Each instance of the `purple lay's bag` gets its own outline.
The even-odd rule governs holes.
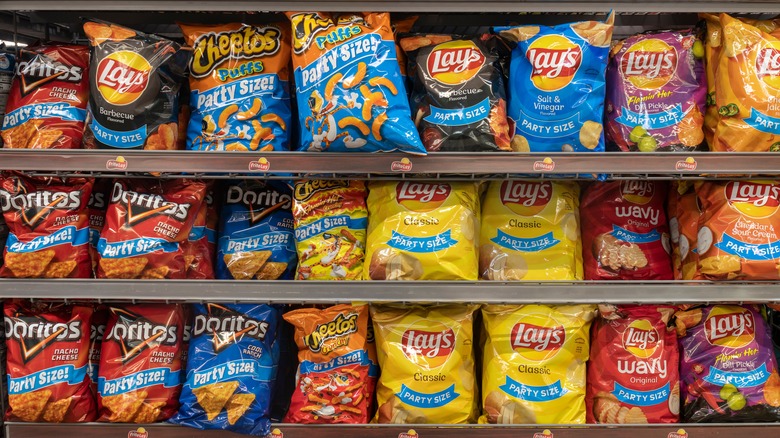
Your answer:
[[[608,149],[649,152],[658,151],[686,151],[705,149],[703,129],[703,116],[706,94],[706,80],[703,63],[704,47],[696,32],[692,30],[679,31],[660,31],[638,34],[616,43],[610,52],[610,59],[607,70],[606,113],[606,134]]]
[[[769,329],[758,306],[716,305],[677,312],[676,318],[681,354],[680,374],[683,400],[682,422],[758,422],[780,420],[780,382]]]

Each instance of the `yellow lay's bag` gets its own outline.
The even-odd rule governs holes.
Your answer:
[[[482,385],[483,415],[479,418],[479,423],[504,424],[584,424],[586,420],[585,397],[586,393],[586,365],[589,355],[589,330],[596,311],[596,305],[564,305],[558,306],[536,305],[488,305],[483,307],[482,312],[486,341],[484,349]]]
[[[479,305],[447,305],[425,306],[371,305],[371,311],[375,332],[379,364],[382,371],[377,386],[377,403],[379,407],[374,421],[381,423],[410,424],[454,424],[473,423],[477,416],[477,399],[478,395],[473,354],[473,316]]]
[[[452,182],[387,181],[369,183],[368,207],[370,214],[364,277],[376,280],[477,280],[478,264],[476,246],[479,206],[479,182]]]
[[[576,182],[507,180],[490,182],[483,204],[481,220],[479,273],[483,280],[581,280],[583,276],[581,243],[579,223],[579,202],[580,188]]]

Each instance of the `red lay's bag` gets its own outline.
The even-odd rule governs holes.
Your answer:
[[[213,190],[209,189],[199,210],[187,240],[182,245],[186,267],[186,279],[215,279],[214,264],[214,259],[216,251],[216,234],[218,219]]]
[[[59,423],[64,422],[88,422],[95,420],[95,402],[90,390],[90,380],[87,372],[92,307],[57,303],[31,302],[24,300],[13,300],[5,303],[4,310],[7,357],[8,408],[6,419],[10,421],[41,422]]]
[[[99,421],[126,423],[151,423],[168,419],[177,411],[179,394],[181,390],[181,350],[184,328],[184,312],[181,305],[168,305],[149,304],[109,308],[109,317],[101,350],[98,386]]]
[[[667,325],[675,310],[674,306],[622,306],[605,313],[596,321],[593,328],[588,373],[586,402],[588,423],[626,424],[635,423],[678,423],[680,404],[680,391],[678,365],[679,354],[675,330]]]
[[[585,190],[581,204],[581,223],[585,280],[673,280],[670,254],[670,239],[666,215],[664,210],[667,188],[666,184],[656,181],[627,180],[592,184]]]

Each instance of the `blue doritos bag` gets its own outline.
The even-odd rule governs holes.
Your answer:
[[[292,12],[287,14],[292,23],[293,41],[293,60],[301,133],[298,149],[306,151],[355,152],[399,151],[420,154],[426,153],[413,122],[398,62],[389,13],[360,13],[338,14],[311,12]]]
[[[261,280],[292,279],[296,268],[297,258],[295,245],[291,207],[292,196],[290,187],[283,182],[246,180],[229,186],[225,198],[220,217],[220,233],[217,246],[217,278],[246,280],[255,278]]]
[[[280,311],[276,306],[245,304],[221,304],[209,303],[193,305],[194,317],[187,364],[187,378],[180,397],[180,410],[169,422],[202,429],[217,429],[258,436],[267,435],[270,431],[269,408],[279,360],[279,345],[276,339],[280,318]]]
[[[605,74],[615,15],[611,13],[605,22],[590,21],[559,25],[554,27],[540,26],[505,27],[493,29],[505,38],[518,44],[512,51],[510,68],[508,116],[515,126],[515,132],[511,144],[513,150],[517,152],[591,152],[605,151],[602,119],[605,94]]]

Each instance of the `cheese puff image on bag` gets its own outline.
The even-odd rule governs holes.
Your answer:
[[[413,122],[397,57],[389,13],[355,13],[289,12],[293,35],[292,54],[301,131],[298,149],[306,151],[353,152],[398,151],[424,155],[426,153]]]
[[[559,306],[533,305],[516,306],[508,305],[486,305],[482,310],[485,340],[482,373],[482,391],[483,413],[478,422],[493,424],[584,424],[586,419],[585,399],[586,391],[586,364],[589,353],[589,334],[591,323],[596,313],[596,307],[588,305],[563,305]]]
[[[478,310],[479,305],[447,305],[425,306],[371,305],[371,314],[375,331],[379,364],[382,371],[377,386],[377,398],[378,410],[374,421],[381,423],[406,424],[462,424],[475,422],[477,415],[478,391],[473,353],[474,337],[473,324],[474,312]]]

